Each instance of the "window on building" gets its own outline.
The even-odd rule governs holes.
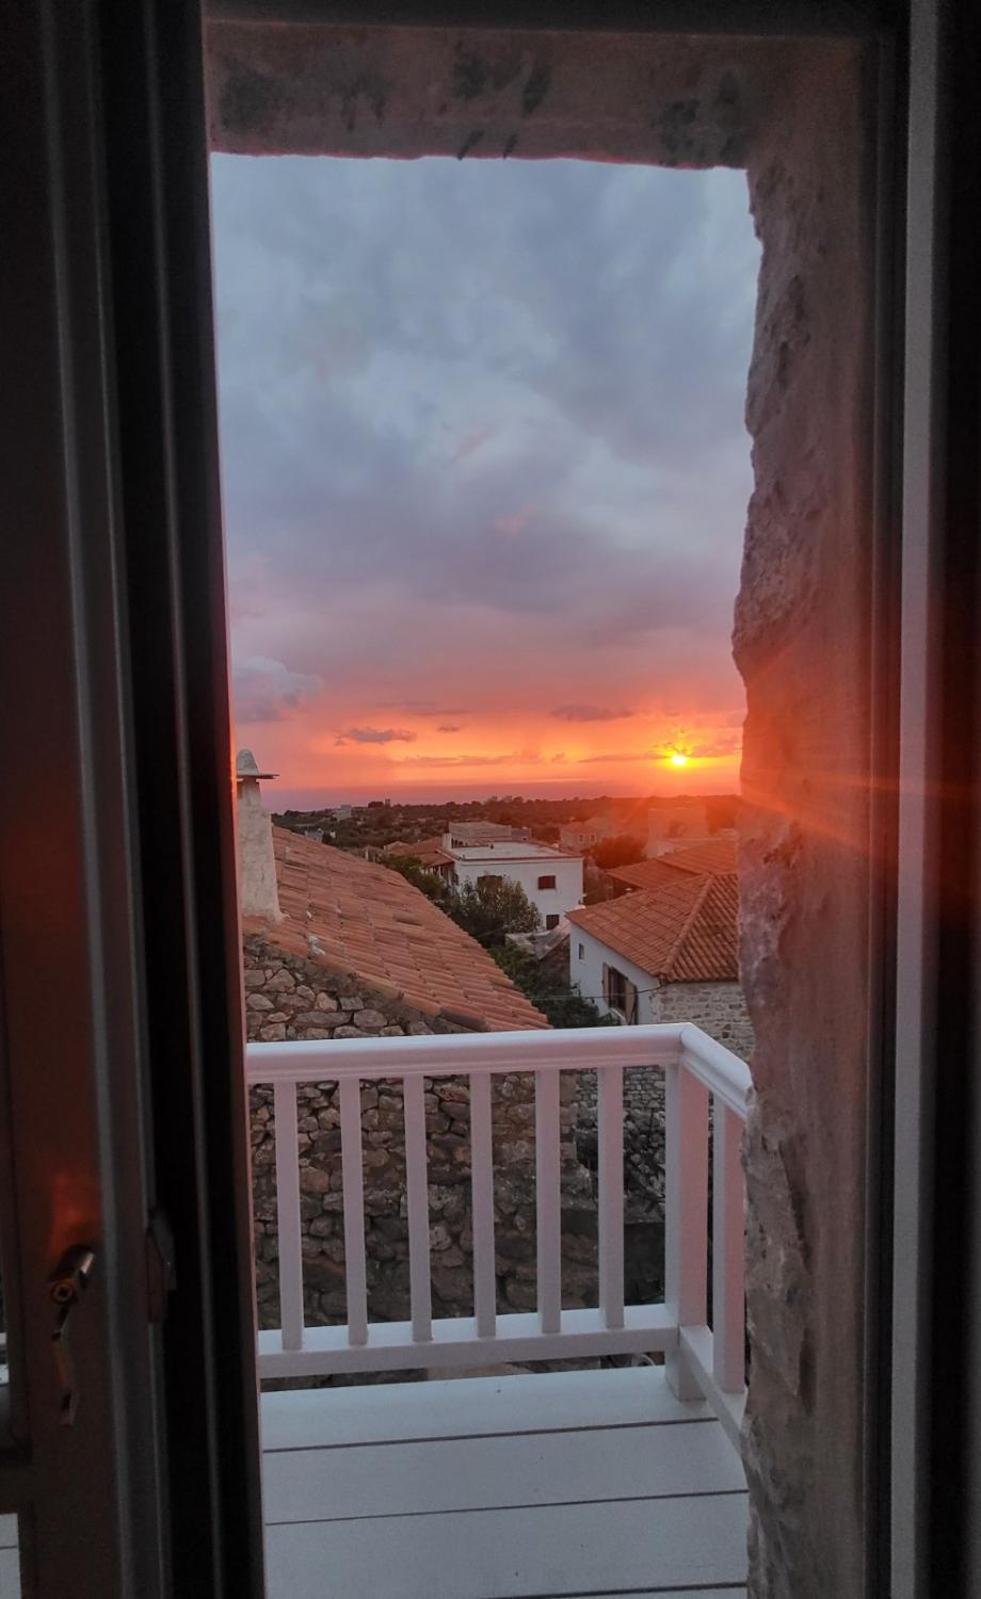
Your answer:
[[[559,924],[560,919],[559,914],[551,913],[546,915],[545,920],[545,924],[546,930],[550,930],[554,928]]]
[[[621,971],[614,967],[603,965],[603,995],[608,1006],[621,1013],[628,1024],[635,1024],[638,1019],[637,1011],[638,989]]]
[[[539,890],[554,890],[556,887],[556,878],[554,874],[547,874],[538,876],[537,886]]]
[[[580,961],[584,960],[585,954],[584,945],[580,942],[578,945],[578,958]]]
[[[477,886],[478,890],[488,887],[501,879],[501,874],[491,873],[486,873],[478,877],[477,882]]]

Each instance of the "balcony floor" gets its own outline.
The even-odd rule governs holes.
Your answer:
[[[474,1378],[265,1395],[262,1402],[268,1599],[546,1599],[681,1598],[745,1599],[747,1503],[744,1475],[735,1451],[706,1405],[679,1403],[668,1390],[662,1368]]]

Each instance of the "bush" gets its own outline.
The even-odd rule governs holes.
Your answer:
[[[601,1014],[593,1002],[580,996],[567,980],[546,969],[530,954],[510,943],[492,950],[494,958],[505,973],[525,995],[548,1019],[554,1028],[568,1028],[617,1025],[613,1017]]]
[[[518,883],[502,877],[488,877],[476,885],[467,882],[461,889],[448,884],[414,857],[397,857],[386,860],[385,864],[419,889],[440,909],[486,948],[492,949],[505,943],[508,933],[532,933],[541,928],[539,913]]]
[[[603,870],[607,870],[636,863],[644,859],[645,844],[641,839],[625,834],[602,841],[595,846],[591,852],[595,864]]]

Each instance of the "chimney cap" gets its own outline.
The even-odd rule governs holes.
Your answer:
[[[248,749],[242,749],[237,753],[236,762],[236,779],[238,783],[247,780],[259,781],[275,779],[279,774],[259,771],[253,752]]]

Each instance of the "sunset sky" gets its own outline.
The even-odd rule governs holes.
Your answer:
[[[363,161],[215,156],[213,174],[222,456],[232,629],[236,740],[281,777],[268,799],[279,808],[385,796],[415,799],[527,794],[711,792],[736,788],[743,696],[728,646],[751,473],[743,410],[758,262],[743,176],[560,161]]]

